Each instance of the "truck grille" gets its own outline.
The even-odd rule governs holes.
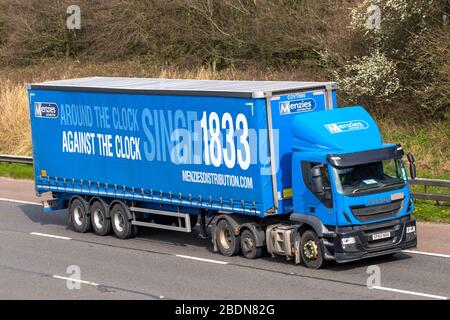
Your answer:
[[[350,207],[351,211],[355,218],[362,222],[372,221],[396,216],[400,211],[403,205],[403,200],[395,200],[390,203],[372,206],[356,206]]]

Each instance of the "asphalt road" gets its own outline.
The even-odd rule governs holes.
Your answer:
[[[152,229],[140,229],[137,239],[119,240],[112,236],[100,237],[93,234],[77,234],[66,227],[66,210],[49,215],[42,213],[41,206],[32,204],[0,201],[0,299],[250,299],[442,299],[450,297],[450,256],[432,256],[403,252],[389,258],[377,258],[341,265],[334,265],[324,270],[311,270],[280,258],[272,258],[268,256],[255,260],[248,260],[242,257],[225,257],[213,253],[210,241],[199,239],[196,230],[191,234]],[[379,266],[381,273],[381,285],[373,290],[366,286],[368,266]],[[66,271],[71,265],[80,270],[79,282],[73,282],[72,274]],[[68,285],[78,284],[80,289],[69,289]]]

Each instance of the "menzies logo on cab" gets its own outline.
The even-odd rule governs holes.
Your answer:
[[[57,118],[59,115],[58,105],[54,103],[35,102],[34,105],[35,117],[42,118]]]
[[[336,123],[324,124],[325,128],[332,134],[347,132],[351,131],[364,130],[369,128],[369,124],[365,121],[361,120],[350,120],[352,121],[347,121]]]

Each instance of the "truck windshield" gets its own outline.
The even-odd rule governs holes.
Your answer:
[[[403,162],[398,159],[390,159],[377,162],[362,164],[350,167],[334,168],[335,181],[339,192],[348,195],[367,192],[377,190],[396,185],[403,185],[407,178]]]

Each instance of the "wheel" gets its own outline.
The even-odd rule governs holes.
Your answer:
[[[111,219],[106,216],[106,210],[107,210],[103,204],[99,201],[95,201],[91,206],[90,209],[91,217],[91,221],[93,229],[96,234],[101,236],[105,236],[111,233]]]
[[[301,256],[303,261],[308,268],[318,269],[322,267],[324,263],[324,251],[319,239],[316,233],[311,230],[307,230],[302,234],[301,239]]]
[[[216,240],[219,252],[225,256],[232,256],[238,254],[240,249],[240,237],[235,235],[234,231],[232,227],[227,220],[223,219],[217,224],[216,229]]]
[[[263,248],[261,247],[256,247],[256,240],[254,234],[250,230],[246,229],[242,233],[240,237],[240,244],[241,250],[244,256],[245,257],[249,259],[255,259],[261,257],[263,252]]]
[[[112,207],[111,214],[111,222],[114,233],[118,238],[123,239],[127,239],[136,235],[137,231],[137,227],[131,224],[131,220],[129,220],[126,212],[124,206],[120,204],[117,204]]]
[[[71,204],[69,208],[70,219],[72,228],[77,232],[81,233],[85,233],[91,231],[91,223],[90,218],[88,214],[86,205],[82,200],[78,199],[74,199]]]
[[[78,199],[74,199],[71,204],[69,208],[69,212],[71,220],[71,225],[75,231],[81,233],[85,233],[91,230],[91,221],[87,211],[86,205],[82,200]]]

